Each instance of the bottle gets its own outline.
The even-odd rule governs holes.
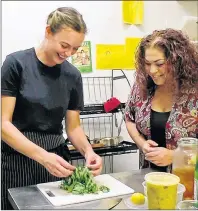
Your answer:
[[[198,149],[197,151],[196,162],[195,175],[195,198],[198,202]]]
[[[180,183],[184,185],[186,189],[184,193],[183,198],[185,200],[193,200],[195,196],[194,192],[195,186],[195,172],[196,160],[198,145],[198,139],[188,137],[190,138],[181,138],[178,142],[178,146],[176,150],[174,151],[172,169],[172,173],[176,175],[180,178]]]

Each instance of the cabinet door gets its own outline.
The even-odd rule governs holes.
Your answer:
[[[138,152],[124,154],[118,155],[114,155],[113,158],[113,172],[115,173],[120,172],[124,172],[129,171],[129,172],[133,170],[138,170],[139,168],[139,150],[136,151]]]

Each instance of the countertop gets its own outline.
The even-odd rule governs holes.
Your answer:
[[[14,209],[25,210],[29,209],[33,210],[40,209],[38,210],[46,209],[50,210],[55,209],[83,209],[83,206],[77,207],[66,206],[58,207],[54,207],[43,195],[37,188],[36,186],[26,186],[28,187],[13,188],[9,189],[8,192],[9,201],[10,201]],[[122,172],[109,174],[128,186],[134,189],[135,192],[142,192],[143,194],[143,188],[142,183],[144,180],[144,175],[149,172],[151,172],[151,169],[140,169],[142,170],[137,170],[126,172]],[[91,205],[91,209],[108,209],[104,207],[106,202],[107,205],[112,199],[104,199],[98,202],[97,205]],[[123,199],[114,209],[127,209],[126,205],[124,204]],[[85,209],[89,209],[90,208],[85,206],[84,210]],[[101,206],[99,205],[102,204]]]

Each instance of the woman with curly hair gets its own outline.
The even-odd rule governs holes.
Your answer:
[[[183,137],[198,137],[198,51],[193,43],[191,43],[188,37],[178,30],[170,29],[156,31],[142,39],[136,53],[136,78],[126,105],[125,117],[127,130],[130,136],[140,149],[140,158],[143,162],[141,167],[149,167],[163,171],[169,171],[170,164],[172,163],[173,151],[177,146],[177,141]]]

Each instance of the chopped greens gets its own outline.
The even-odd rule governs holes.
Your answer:
[[[71,193],[76,194],[80,194],[82,195],[88,193],[94,193],[96,194],[100,192],[98,191],[103,191],[101,192],[106,193],[110,191],[111,190],[107,187],[103,185],[101,186],[97,185],[95,181],[93,176],[88,168],[83,166],[77,166],[72,175],[64,179],[61,183],[60,188],[65,190]]]
[[[105,193],[110,191],[111,190],[107,187],[103,185],[99,187],[99,190]]]

